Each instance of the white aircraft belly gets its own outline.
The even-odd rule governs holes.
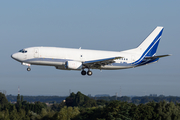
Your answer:
[[[64,62],[60,62],[46,61],[29,61],[28,63],[32,64],[33,65],[39,65],[52,66],[57,66],[64,65]]]

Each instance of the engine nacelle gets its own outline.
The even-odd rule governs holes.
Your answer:
[[[81,70],[82,68],[82,62],[74,61],[66,61],[65,66],[66,69],[68,69]]]

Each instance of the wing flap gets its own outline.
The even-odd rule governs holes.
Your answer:
[[[82,62],[84,63],[82,64],[88,67],[100,67],[102,65],[106,65],[116,62],[113,60],[116,60],[124,57],[111,57],[113,58],[109,58],[94,60]]]

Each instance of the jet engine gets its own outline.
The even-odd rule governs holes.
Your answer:
[[[66,61],[65,66],[66,69],[81,70],[82,68],[82,62],[74,61]]]

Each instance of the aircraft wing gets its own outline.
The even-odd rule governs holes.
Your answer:
[[[115,62],[114,60],[119,59],[124,57],[111,57],[113,58],[108,58],[95,60],[87,61],[83,62],[83,65],[89,68],[90,66],[90,68],[93,67],[99,68],[100,67],[103,65],[107,65]]]
[[[164,57],[171,56],[171,54],[166,54],[168,55],[162,55],[149,57],[145,57],[145,59],[154,59]]]

